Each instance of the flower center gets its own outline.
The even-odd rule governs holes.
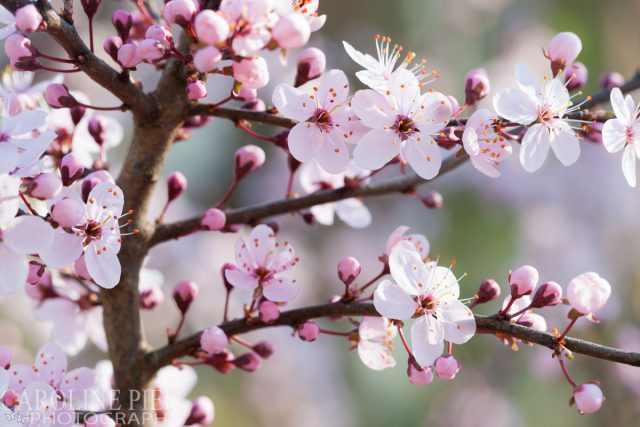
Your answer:
[[[318,126],[322,131],[327,132],[332,128],[332,119],[330,113],[326,110],[318,108],[314,113],[313,120]]]
[[[429,294],[427,295],[422,295],[419,297],[422,308],[428,311],[434,311],[436,307],[437,301],[433,295]]]
[[[5,133],[0,133],[0,142],[5,142],[9,140],[10,138],[9,134]]]
[[[400,116],[400,115],[396,117],[396,120],[392,128],[400,137],[402,141],[406,140],[414,133],[419,131],[414,122],[413,119],[407,116]]]
[[[89,220],[85,225],[84,232],[89,240],[93,240],[100,239],[102,236],[103,232],[102,228],[102,224],[94,220]]]

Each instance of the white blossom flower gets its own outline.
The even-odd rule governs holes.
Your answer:
[[[623,150],[622,161],[622,170],[624,176],[631,187],[635,187],[636,183],[636,157],[640,157],[640,104],[636,106],[630,94],[624,98],[619,88],[615,88],[610,92],[611,104],[617,118],[608,120],[603,124],[602,135],[602,139],[604,147],[608,152],[613,153]]]

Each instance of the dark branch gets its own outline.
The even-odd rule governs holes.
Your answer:
[[[268,324],[256,320],[249,323],[244,319],[238,319],[219,325],[228,336],[236,335],[265,328],[279,326],[296,326],[310,319],[325,317],[356,316],[379,316],[372,303],[331,303],[282,312],[276,321]],[[475,315],[477,327],[482,330],[527,341],[555,350],[559,344],[551,333],[542,332],[499,319],[495,316],[485,316]],[[573,338],[566,337],[565,342],[565,347],[573,352],[604,360],[635,366],[640,366],[640,353],[628,352]],[[146,355],[146,360],[151,369],[156,370],[171,363],[175,360],[188,355],[199,348],[200,332]]]

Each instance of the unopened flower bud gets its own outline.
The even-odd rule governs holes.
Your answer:
[[[442,208],[444,203],[442,195],[438,191],[432,190],[434,191],[430,191],[420,198],[425,207],[429,209],[438,209]]]
[[[264,150],[256,145],[246,145],[237,150],[235,154],[235,176],[237,181],[243,178],[248,174],[262,167],[265,161],[266,157]]]
[[[358,260],[353,257],[348,257],[339,261],[338,266],[338,276],[341,281],[348,286],[358,277],[361,272],[361,266]]]
[[[309,81],[318,77],[326,70],[326,57],[322,50],[312,47],[301,50],[297,57],[297,71],[294,86],[298,87]]]
[[[259,320],[265,323],[270,323],[274,321],[279,317],[280,313],[278,306],[275,302],[265,300],[260,303],[258,307]]]
[[[196,17],[194,23],[194,27],[198,40],[209,45],[213,45],[226,40],[229,34],[229,24],[226,19],[216,12],[212,10],[202,10]]]
[[[187,93],[188,100],[198,100],[206,97],[208,93],[206,85],[204,81],[200,80],[195,81],[188,84],[186,89]]]
[[[162,45],[164,49],[170,49],[173,42],[173,36],[171,32],[169,27],[162,25],[158,24],[154,24],[149,27],[146,31],[145,35],[145,39],[153,39]]]
[[[85,205],[79,200],[73,197],[64,197],[55,203],[51,208],[51,215],[53,220],[58,224],[64,228],[71,228],[83,222],[85,213]]]
[[[232,66],[234,78],[248,88],[258,89],[267,85],[269,81],[269,71],[266,61],[263,57],[254,55],[243,59],[238,62],[234,61]]]
[[[203,73],[207,73],[217,69],[222,59],[222,55],[220,51],[217,47],[211,46],[207,46],[196,51],[193,57],[193,63],[195,67],[199,72]]]
[[[198,8],[197,4],[192,0],[172,0],[165,4],[162,14],[164,18],[171,24],[177,24],[184,27],[188,26],[194,16],[197,12]]]
[[[161,287],[151,287],[140,292],[140,308],[147,310],[153,310],[157,308],[161,305],[164,300],[164,293]]]
[[[272,31],[272,36],[281,48],[296,48],[305,45],[308,41],[311,33],[311,29],[308,21],[303,15],[297,12],[292,12],[280,17]]]
[[[35,261],[29,261],[29,271],[27,279],[27,283],[30,285],[37,285],[46,271],[46,266]],[[0,365],[1,367],[1,362]]]
[[[233,360],[233,364],[238,368],[248,372],[254,372],[260,368],[262,363],[261,358],[254,352],[250,352],[244,354]]]
[[[460,106],[458,101],[454,96],[448,95],[446,97],[448,101],[451,106],[452,110],[452,115],[455,116],[458,112],[460,110]]]
[[[207,364],[223,374],[225,374],[236,368],[235,367],[234,363],[234,357],[232,353],[227,349],[221,353],[208,357],[206,361]]]
[[[109,415],[105,414],[92,414],[86,418],[84,426],[87,427],[116,427],[116,423]]]
[[[112,22],[121,40],[126,41],[129,37],[129,35],[133,22],[131,14],[127,11],[122,9],[118,9],[113,13],[112,18]]]
[[[230,292],[233,288],[233,287],[226,277],[227,270],[233,270],[238,268],[233,264],[227,262],[222,266],[220,271],[222,277],[223,283],[227,292]]]
[[[546,50],[546,55],[551,61],[551,68],[553,76],[557,76],[566,67],[575,61],[582,48],[582,44],[580,38],[575,34],[571,32],[562,32],[555,35],[549,43]]]
[[[70,108],[78,105],[78,101],[71,95],[68,89],[64,84],[57,83],[53,83],[48,85],[45,91],[44,97],[48,104],[53,108]]]
[[[560,304],[562,301],[562,287],[556,282],[551,281],[541,284],[536,290],[533,297],[531,302],[530,307],[535,308],[540,308],[548,306],[554,306]]]
[[[499,284],[495,280],[491,279],[484,279],[481,283],[475,297],[475,304],[481,304],[486,303],[497,299],[500,295],[501,290]]]
[[[51,276],[49,272],[45,272],[38,283],[35,285],[29,285],[24,288],[27,295],[33,300],[38,303],[50,298],[58,298],[60,297],[54,288],[52,283]]]
[[[195,299],[198,293],[198,287],[195,282],[187,281],[180,282],[174,287],[173,294],[174,299],[179,309],[183,314],[187,312],[194,299]]]
[[[490,90],[490,84],[487,72],[482,68],[476,68],[469,71],[465,79],[465,103],[468,105],[473,105],[488,95]]]
[[[121,46],[118,50],[116,59],[122,66],[122,67],[131,69],[135,67],[143,61],[137,53],[137,46],[132,43],[126,43]]]
[[[90,193],[93,188],[101,182],[102,182],[98,177],[92,176],[94,177],[88,176],[82,181],[81,188],[82,198],[85,203],[87,202],[89,193]]]
[[[598,411],[601,407],[605,399],[601,389],[596,384],[590,383],[586,383],[575,387],[573,397],[578,411],[582,414],[590,414]]]
[[[80,158],[74,153],[72,152],[67,154],[61,159],[60,166],[60,171],[63,185],[68,186],[81,177],[84,172],[84,167],[82,163]]]
[[[603,73],[600,79],[600,88],[603,90],[610,90],[616,87],[620,87],[625,84],[625,79],[623,75],[617,72],[607,72]]]
[[[311,320],[304,323],[298,327],[297,331],[298,335],[303,341],[312,342],[316,340],[320,332],[318,325],[313,321]]]
[[[9,370],[11,366],[12,358],[12,354],[10,350],[6,347],[2,346],[0,346],[0,368],[2,369]]]
[[[28,4],[20,8],[15,12],[15,24],[17,28],[21,31],[26,33],[30,33],[36,31],[39,27],[42,21],[42,17],[34,4]]]
[[[517,319],[516,324],[527,327],[542,332],[546,331],[547,327],[546,319],[542,316],[536,313],[526,312]]]
[[[165,56],[165,49],[163,45],[158,40],[151,38],[142,41],[137,45],[136,52],[137,56],[142,60],[151,63],[158,61]]]
[[[78,106],[71,107],[69,110],[70,115],[74,126],[77,126],[80,122],[84,116],[86,112],[86,107],[85,107],[81,105],[76,105]]]
[[[45,200],[53,198],[59,194],[62,188],[62,182],[58,175],[53,173],[42,173],[31,181],[28,187],[27,194],[33,197],[41,200]]]
[[[191,411],[187,419],[184,424],[185,426],[198,425],[208,425],[213,422],[215,414],[215,408],[211,399],[205,396],[201,396],[192,401]]]
[[[575,61],[569,66],[565,68],[564,73],[564,77],[566,82],[566,86],[567,90],[572,91],[579,89],[585,86],[587,82],[588,78],[588,71],[585,65],[580,62]]]
[[[219,326],[214,326],[205,330],[204,330],[200,338],[200,344],[202,349],[206,352],[211,355],[217,354],[223,352],[227,347],[229,343],[228,337],[225,333]]]
[[[509,281],[511,292],[511,296],[514,298],[518,298],[530,294],[540,278],[538,272],[533,266],[523,266],[510,273]]]
[[[439,378],[449,381],[453,380],[459,371],[460,369],[460,364],[454,356],[450,354],[438,357],[434,364],[435,371]]]
[[[258,112],[262,112],[266,111],[266,106],[265,102],[261,99],[259,98],[255,98],[255,99],[249,102],[245,103],[240,106],[241,109],[253,111]]]
[[[211,231],[217,231],[221,230],[225,227],[226,223],[226,214],[222,210],[215,208],[209,208],[205,213],[201,219],[200,224],[203,229]]]
[[[268,359],[274,352],[274,345],[267,341],[260,341],[253,346],[253,350],[261,357],[264,359]]]
[[[422,368],[418,366],[416,362],[410,359],[408,363],[407,374],[410,383],[416,385],[426,385],[430,384],[433,380],[433,372],[431,367]]]
[[[183,194],[187,187],[187,179],[181,172],[177,171],[170,174],[167,178],[168,201],[172,202]]]
[[[81,0],[80,2],[82,6],[85,13],[89,19],[92,19],[95,15],[101,2],[101,0]]]
[[[603,122],[590,122],[584,124],[583,128],[582,133],[586,139],[594,143],[602,143],[602,138]]]
[[[585,315],[597,312],[605,305],[611,293],[611,287],[608,281],[601,277],[596,273],[592,272],[588,272],[577,276],[571,280],[567,288],[567,296],[570,306],[580,313]]]

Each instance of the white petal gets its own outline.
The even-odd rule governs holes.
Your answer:
[[[2,143],[0,146],[0,174],[6,174],[13,171],[17,167],[19,158],[19,152],[17,147],[10,143]]]
[[[463,144],[465,150],[469,155],[471,157],[477,156],[480,152],[480,145],[479,147],[477,132],[471,127],[467,123],[467,126],[464,131],[462,136]]]
[[[393,140],[394,136],[393,132],[389,132],[382,130],[371,130],[360,139],[353,153],[354,159],[357,165],[364,169],[375,170],[379,169],[385,165],[400,153],[401,146],[399,142]]]
[[[0,294],[7,295],[13,294],[24,284],[27,279],[29,270],[24,256],[15,252],[2,243],[0,241]]]
[[[574,132],[567,124],[559,133],[552,135],[551,143],[551,147],[555,155],[562,164],[566,166],[569,166],[576,162],[580,154],[580,148],[579,141]]]
[[[110,182],[102,182],[93,188],[89,194],[87,205],[87,213],[89,218],[97,220],[101,222],[105,220],[109,217],[113,218],[121,216],[124,205],[124,195],[122,190],[116,185]]]
[[[399,286],[403,288],[405,292],[411,295],[418,295],[424,293],[427,289],[429,278],[429,272],[419,254],[411,244],[411,249],[402,245],[397,245],[392,251],[389,260],[390,271],[393,278]]]
[[[288,302],[294,299],[297,295],[299,291],[299,286],[294,282],[285,278],[275,278],[266,283],[263,284],[263,295],[271,301],[278,302]]]
[[[438,313],[439,319],[443,322],[444,332],[444,338],[449,341],[455,344],[463,344],[470,340],[476,331],[476,323],[472,311],[464,304],[456,299],[448,299],[438,304]]]
[[[90,243],[85,250],[85,260],[88,272],[96,284],[106,289],[112,289],[119,283],[121,275],[121,266],[115,251],[109,248],[106,250],[96,247],[96,243]]]
[[[389,280],[383,280],[378,286],[375,291],[373,300],[376,310],[383,316],[388,318],[402,320],[410,318],[415,312],[418,307],[418,305],[405,290],[396,284]]]
[[[545,104],[549,106],[549,110],[561,116],[563,115],[565,111],[570,105],[570,95],[564,84],[559,77],[545,81],[542,86],[542,98]]]
[[[418,137],[407,140],[404,151],[404,155],[406,159],[415,172],[422,178],[428,180],[434,178],[439,172],[442,162],[442,155],[438,146],[432,138]]]
[[[625,123],[629,123],[631,119],[632,111],[629,110],[628,106],[625,102],[623,95],[620,89],[616,87],[612,89],[610,96],[611,105],[617,118],[621,119]]]
[[[288,146],[291,153],[294,158],[303,163],[310,161],[316,157],[324,144],[328,144],[326,140],[327,136],[314,124],[306,122],[301,122],[292,128],[288,136]]]
[[[632,146],[628,145],[623,151],[622,162],[622,169],[624,176],[631,187],[636,187],[636,155]]]
[[[451,269],[439,266],[436,266],[432,263],[434,267],[431,271],[429,281],[428,289],[438,300],[443,299],[449,299],[458,300],[460,293],[459,284]]]
[[[307,94],[301,90],[285,84],[279,84],[274,90],[272,100],[277,109],[283,116],[300,121],[305,121],[312,116],[315,109],[315,103],[310,101],[308,94]]]
[[[339,105],[343,104],[348,95],[349,89],[349,85],[348,80],[344,72],[336,69],[332,69],[325,72],[320,78],[318,84],[318,101],[320,106],[326,110],[330,110]]]
[[[427,315],[419,318],[414,321],[411,330],[411,347],[417,362],[424,368],[432,365],[438,357],[442,354],[444,345],[444,332],[442,324],[436,320],[433,316]]]
[[[393,106],[389,101],[387,97],[375,90],[367,89],[356,92],[351,101],[351,105],[355,113],[362,121],[366,126],[375,129],[383,129],[393,124],[395,114],[393,110]]]
[[[362,339],[361,339],[357,347],[359,357],[364,364],[371,369],[379,371],[396,366],[396,362],[392,355],[392,354],[388,347],[380,343],[372,342]]]
[[[57,388],[66,374],[67,370],[67,357],[62,347],[54,343],[48,343],[39,349],[35,357],[34,365],[37,369],[38,375],[41,379],[50,385]]]
[[[533,122],[537,119],[537,104],[535,99],[528,93],[519,89],[504,89],[494,96],[493,101],[494,109],[498,115],[506,119],[520,124],[527,125]]]
[[[627,127],[621,119],[610,119],[605,122],[602,129],[602,139],[605,149],[610,153],[614,153],[623,149],[627,140]]]
[[[2,131],[11,135],[21,135],[43,127],[48,113],[43,110],[25,110],[16,116],[8,116],[2,118]]]
[[[53,237],[49,246],[49,247],[40,251],[40,256],[47,266],[54,268],[63,268],[72,264],[82,255],[84,249],[82,245],[82,237],[77,236],[74,234],[65,232],[64,230],[56,229],[53,233]]]
[[[326,171],[333,174],[337,174],[345,171],[349,164],[349,151],[345,143],[339,139],[340,137],[337,132],[331,132],[331,136],[328,138],[324,138],[324,142],[317,153],[317,161],[322,168]]]
[[[530,127],[527,131],[523,139],[520,151],[520,160],[523,167],[527,172],[533,172],[539,169],[545,161],[549,150],[550,142],[550,135],[548,130],[543,124],[537,124]]]
[[[228,281],[235,287],[246,290],[252,291],[258,287],[258,280],[252,275],[243,271],[235,269],[227,269],[225,272],[225,276]]]
[[[327,203],[325,204],[313,206],[310,210],[313,215],[318,223],[327,226],[333,225],[334,221],[334,216],[336,203]]]
[[[0,174],[0,227],[8,223],[18,212],[20,204],[19,191],[21,180],[12,176],[4,174]]]
[[[248,249],[251,253],[254,260],[259,267],[267,267],[270,260],[269,258],[272,257],[276,250],[276,239],[274,231],[267,225],[262,224],[253,228],[247,240],[247,245]]]
[[[371,222],[371,213],[361,200],[353,198],[352,199],[348,199],[335,203],[335,209],[336,213],[341,220],[351,227],[359,229],[367,227]]]
[[[24,215],[14,219],[8,228],[3,232],[4,242],[16,252],[24,254],[35,254],[49,247],[53,238],[53,230],[50,225],[41,218],[36,216]]]
[[[381,67],[379,63],[375,58],[368,54],[364,54],[356,49],[351,45],[345,41],[343,41],[343,45],[347,53],[356,63],[360,65],[366,69],[380,71]]]

